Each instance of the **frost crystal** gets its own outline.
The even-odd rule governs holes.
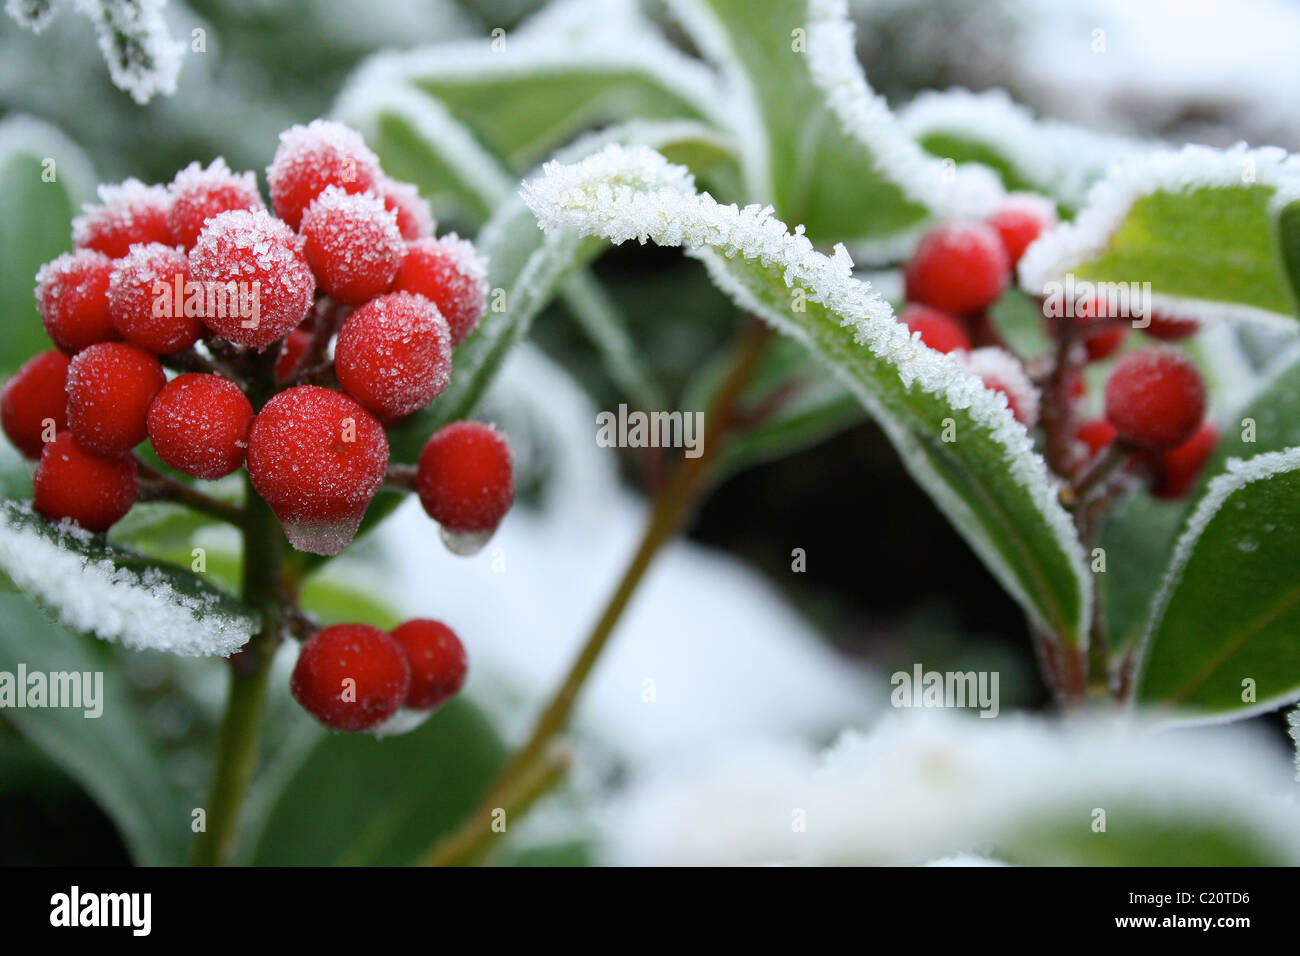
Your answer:
[[[35,596],[73,630],[87,632],[132,648],[161,650],[184,656],[228,656],[243,646],[258,629],[253,617],[230,616],[221,606],[217,594],[192,595],[179,592],[159,569],[119,567],[107,558],[93,559],[74,550],[92,541],[90,534],[66,521],[57,527],[58,542],[22,521],[32,513],[25,509],[15,521],[10,511],[0,511],[0,567],[19,589]]]
[[[22,26],[38,34],[49,24],[55,13],[53,0],[7,0],[5,9],[9,16]]]

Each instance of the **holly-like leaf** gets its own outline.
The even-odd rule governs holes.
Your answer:
[[[1272,709],[1300,698],[1300,644],[1295,637],[1300,624],[1300,584],[1294,570],[1300,566],[1300,448],[1230,462],[1228,470],[1211,481],[1176,546],[1173,558],[1154,603],[1141,653],[1137,700],[1146,705],[1175,709],[1182,718],[1232,718]]]
[[[526,182],[522,194],[548,234],[567,235],[573,230],[619,243],[632,239],[679,246],[703,262],[715,283],[738,303],[805,345],[883,427],[911,472],[1032,619],[1065,641],[1084,643],[1091,611],[1082,551],[1041,459],[999,394],[986,389],[954,359],[926,348],[895,320],[889,307],[868,285],[852,277],[852,264],[841,246],[831,258],[818,253],[802,233],[792,233],[765,208],[722,206],[706,194],[696,193],[690,173],[647,148],[612,146],[574,165],[548,164],[542,177]]]
[[[1069,274],[1077,282],[1150,283],[1152,307],[1169,318],[1252,320],[1295,332],[1297,300],[1284,264],[1283,245],[1277,222],[1280,204],[1300,186],[1300,159],[1275,148],[1218,150],[1190,145],[1177,152],[1158,152],[1134,157],[1115,166],[1092,190],[1086,205],[1074,221],[1044,235],[1027,250],[1018,272],[1023,289],[1034,294],[1047,294]]]
[[[257,615],[237,599],[196,574],[109,543],[69,523],[52,524],[32,511],[30,505],[6,501],[0,504],[0,568],[18,589],[34,597],[71,629],[121,643],[128,647],[162,650],[185,656],[230,655],[248,641],[258,627]]]

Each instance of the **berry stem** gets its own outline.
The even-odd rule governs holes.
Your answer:
[[[155,469],[135,455],[137,468],[141,477],[139,499],[143,501],[166,501],[175,502],[239,527],[243,526],[247,515],[243,508],[210,496]]]
[[[243,526],[242,596],[247,604],[262,614],[262,627],[241,652],[231,659],[230,680],[226,709],[219,732],[215,765],[206,807],[206,829],[198,835],[190,858],[193,865],[210,866],[227,864],[234,849],[243,802],[256,766],[260,733],[272,660],[281,637],[283,622],[281,571],[284,563],[285,541],[275,516],[247,482],[246,489],[246,516]]]
[[[640,544],[566,677],[539,718],[529,739],[507,764],[473,813],[464,820],[460,827],[430,849],[421,860],[426,865],[468,865],[487,856],[487,843],[493,835],[493,811],[504,809],[510,822],[544,791],[538,791],[539,764],[544,765],[554,741],[566,728],[580,693],[632,597],[660,548],[677,533],[706,480],[721,444],[733,427],[738,399],[757,366],[772,333],[768,326],[752,320],[737,341],[731,368],[709,405],[705,416],[706,428],[702,452],[698,457],[681,459],[657,494]]]

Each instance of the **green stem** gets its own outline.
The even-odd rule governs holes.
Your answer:
[[[220,727],[214,771],[206,808],[206,828],[196,839],[191,859],[193,865],[214,866],[228,863],[235,846],[243,801],[256,767],[261,726],[271,665],[282,631],[281,571],[284,562],[285,542],[273,513],[249,485],[246,490],[246,513],[243,528],[243,562],[242,595],[246,603],[262,615],[263,626],[244,649],[231,660],[229,689],[225,714]]]
[[[731,424],[738,399],[757,366],[770,335],[769,328],[753,321],[739,340],[732,366],[705,414],[706,429],[702,452],[697,458],[683,458],[656,497],[642,540],[615,590],[568,673],[537,722],[529,739],[507,764],[474,812],[449,836],[437,844],[421,860],[426,865],[462,865],[482,859],[494,832],[491,825],[498,811],[505,811],[509,820],[523,812],[531,794],[535,800],[539,764],[544,766],[554,740],[566,727],[580,693],[632,597],[659,550],[677,531],[695,500]]]

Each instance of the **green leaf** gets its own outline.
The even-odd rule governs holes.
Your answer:
[[[252,859],[256,865],[400,865],[412,863],[438,838],[460,822],[473,806],[504,759],[503,747],[480,711],[468,702],[458,698],[448,703],[424,724],[408,734],[378,740],[366,734],[335,734],[324,736],[275,799]]]
[[[71,628],[132,647],[162,650],[184,656],[229,655],[246,643],[259,626],[255,613],[232,595],[192,572],[109,543],[70,524],[55,525],[34,513],[28,505],[5,501],[0,504],[0,568],[18,588],[38,600]]]
[[[11,373],[34,354],[52,347],[45,336],[33,294],[38,267],[71,248],[70,222],[84,201],[91,197],[95,179],[91,165],[80,149],[54,127],[26,116],[12,116],[0,122],[0,182],[7,184],[0,197],[0,309],[5,317],[6,333],[0,345],[0,377]]]
[[[154,734],[133,702],[119,655],[97,653],[94,643],[52,622],[27,596],[12,593],[0,595],[0,670],[14,675],[22,664],[31,672],[57,672],[102,675],[102,714],[87,718],[85,708],[6,708],[3,713],[29,740],[73,777],[111,817],[137,865],[177,865],[185,858],[192,807],[173,783],[163,752],[154,744]]]
[[[1191,145],[1178,152],[1161,152],[1138,156],[1116,166],[1096,188],[1076,220],[1049,233],[1031,246],[1020,265],[1020,283],[1029,293],[1046,294],[1069,274],[1075,282],[1150,283],[1152,307],[1166,316],[1206,320],[1247,318],[1295,332],[1296,299],[1283,264],[1282,244],[1273,209],[1279,191],[1288,196],[1300,183],[1300,161],[1275,148],[1216,150]]]
[[[1143,642],[1137,699],[1143,704],[1175,709],[1188,718],[1238,717],[1275,708],[1300,698],[1300,584],[1294,570],[1300,566],[1300,448],[1230,462],[1227,472],[1213,479],[1188,522],[1153,606],[1150,623]],[[1247,685],[1255,692],[1245,701]]]
[[[1283,205],[1278,215],[1278,243],[1283,264],[1285,268],[1293,301],[1300,301],[1300,199],[1294,199]]]
[[[574,229],[618,243],[633,239],[680,246],[703,262],[715,282],[741,307],[754,312],[807,347],[882,426],[914,476],[1033,620],[1066,642],[1086,642],[1090,606],[1083,555],[1072,526],[1026,433],[998,398],[949,356],[942,356],[914,341],[876,293],[852,276],[852,265],[842,248],[829,258],[815,251],[805,236],[791,233],[765,209],[722,207],[709,196],[696,193],[688,173],[647,148],[610,146],[578,164],[548,166],[544,176],[526,183],[522,192],[545,229],[564,235]],[[866,489],[864,507],[874,505]]]

